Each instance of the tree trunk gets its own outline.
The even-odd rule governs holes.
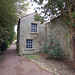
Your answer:
[[[75,62],[75,39],[72,28],[71,30],[71,34],[70,32],[71,36],[71,43],[72,51],[74,60]]]

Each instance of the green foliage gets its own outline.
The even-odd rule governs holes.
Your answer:
[[[15,2],[16,8],[16,13],[19,17],[24,16],[26,15],[25,11],[27,11],[27,8],[29,7],[27,7],[29,4],[28,0],[17,0],[16,4]],[[24,12],[24,13],[23,14],[23,12]]]
[[[44,54],[48,54],[52,56],[51,57],[55,58],[59,58],[64,57],[64,54],[60,46],[59,42],[56,41],[56,39],[53,39],[52,35],[49,35],[49,40],[44,43],[43,48],[43,52]]]
[[[0,48],[3,50],[1,51],[5,51],[5,49],[9,47],[9,41],[8,40],[2,44]]]
[[[45,6],[41,8],[43,8],[43,12],[41,13],[44,13],[47,17],[45,18],[51,17],[49,18],[51,19],[55,18],[57,16],[64,15],[63,16],[66,23],[69,27],[75,29],[72,27],[75,27],[75,0],[48,0],[48,2],[44,5]],[[38,3],[42,4],[44,0],[39,0],[39,3],[37,0],[33,0],[36,1]],[[50,15],[54,15],[52,16],[50,17]],[[54,16],[55,14],[56,16]],[[60,11],[60,12],[59,13],[59,11]],[[72,14],[71,15],[71,13],[72,13]],[[68,20],[68,21],[67,22],[67,20]],[[70,21],[70,22],[69,23],[69,21]],[[75,31],[75,30],[74,29],[74,31]]]
[[[24,5],[20,5],[20,1],[21,3],[25,1],[26,0],[0,0],[0,50],[2,50],[2,51],[8,47],[10,43],[11,44],[12,43],[14,35],[15,35],[14,28],[15,23],[16,24],[18,20],[18,16],[22,14],[18,14],[18,10],[24,9],[20,7],[24,7]],[[16,3],[19,2],[19,5]],[[27,5],[26,4],[26,6],[27,6]]]
[[[26,55],[24,56],[30,59],[39,58],[39,55]]]
[[[63,54],[61,47],[60,49],[60,44],[58,43],[57,42],[55,46],[54,46],[52,51],[50,51],[50,55],[51,54],[53,58],[59,58],[64,57],[64,52]]]
[[[37,14],[33,16],[35,17],[33,18],[37,21],[40,21],[41,23],[41,24],[44,22],[44,18],[42,17],[38,14]]]
[[[72,16],[75,20],[75,13],[72,13]]]

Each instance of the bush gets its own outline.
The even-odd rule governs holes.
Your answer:
[[[0,45],[0,51],[4,51],[12,44],[13,38],[15,34],[15,32],[13,30],[10,34],[9,38],[7,40],[7,38],[3,40],[3,42],[0,41],[1,42]]]
[[[43,46],[43,53],[46,54],[47,54],[54,58],[60,58],[64,57],[64,54],[61,48],[60,43],[55,40],[57,39],[53,39],[52,35],[49,35],[49,37],[48,41],[45,42]]]
[[[53,58],[59,58],[64,57],[64,54],[61,48],[59,43],[55,43],[57,44],[54,46],[52,51],[50,51],[50,55],[51,54]]]
[[[0,48],[2,49],[0,51],[5,51],[6,48],[8,48],[8,42],[6,42],[2,44]]]

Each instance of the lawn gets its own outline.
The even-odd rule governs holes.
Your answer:
[[[41,57],[38,55],[26,55],[24,56],[30,59],[33,59]]]

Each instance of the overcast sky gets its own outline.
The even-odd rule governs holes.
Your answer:
[[[44,6],[47,2],[47,0],[44,0],[43,4],[42,5],[38,5],[38,4],[33,1],[35,0],[29,0],[29,8],[27,13],[30,14],[34,12],[35,12],[36,9],[38,13],[40,13],[42,9],[38,9],[41,8],[41,6]]]

